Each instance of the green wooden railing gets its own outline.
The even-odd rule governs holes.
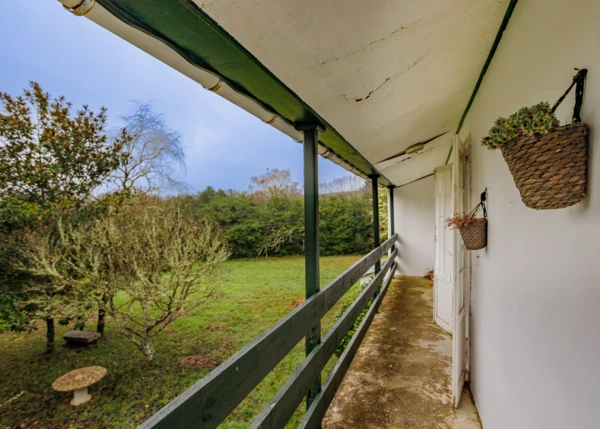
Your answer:
[[[358,280],[393,247],[398,236],[394,235],[368,254],[253,341],[142,424],[139,429],[183,429],[196,428],[209,429],[216,428],[305,336]],[[306,396],[328,361],[371,299],[375,297],[369,310],[322,387],[311,403],[301,424],[300,428],[319,428],[322,420],[389,286],[396,268],[394,250],[382,268],[313,350],[250,426],[254,429],[283,428]]]

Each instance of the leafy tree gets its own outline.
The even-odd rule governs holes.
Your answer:
[[[191,216],[195,218],[209,217],[222,227],[231,249],[233,258],[248,258],[262,256],[275,256],[302,255],[304,242],[304,216],[303,201],[301,197],[285,195],[268,198],[258,197],[254,194],[250,195],[208,188],[196,195],[177,197]],[[372,208],[371,197],[369,193],[362,192],[320,196],[320,207],[321,255],[364,254],[371,250],[373,245]],[[387,222],[381,219],[382,230],[385,230]],[[387,204],[385,200],[379,204]]]
[[[106,132],[106,109],[101,108],[99,113],[94,113],[86,106],[76,112],[72,112],[72,105],[62,97],[53,98],[36,83],[32,82],[29,89],[25,90],[22,96],[15,97],[0,92],[0,100],[4,110],[0,115],[0,229],[0,281],[3,292],[19,300],[20,306],[14,300],[10,307],[3,307],[5,311],[0,310],[0,314],[11,314],[19,320],[19,324],[8,323],[15,329],[23,329],[26,315],[36,318],[42,314],[47,325],[48,335],[47,350],[52,351],[54,344],[54,319],[71,315],[70,306],[63,305],[68,299],[68,290],[58,288],[48,279],[30,275],[14,267],[24,263],[21,251],[25,245],[22,231],[26,229],[37,229],[39,234],[46,234],[50,239],[55,237],[56,229],[53,220],[57,215],[73,214],[78,212],[82,217],[104,208],[107,200],[93,206],[88,204],[93,198],[93,194],[119,166],[128,161],[130,155],[122,150],[130,140],[125,129],[109,144]],[[93,210],[79,212],[81,208],[87,206]],[[17,317],[14,312],[15,308],[23,313]]]
[[[0,93],[0,98],[6,114],[0,114],[0,185],[3,190],[2,205],[4,209],[14,209],[22,214],[36,214],[49,208],[52,203],[60,203],[67,206],[83,202],[118,168],[129,159],[123,148],[130,140],[124,129],[111,145],[107,145],[106,124],[106,109],[102,108],[97,115],[86,106],[73,114],[71,110],[72,105],[63,97],[53,98],[36,83],[32,81],[30,90],[25,90],[24,95],[15,98],[5,93]]]
[[[0,333],[4,333],[9,331],[22,332],[30,331],[34,328],[30,323],[27,313],[23,311],[21,303],[22,301],[21,296],[9,291],[7,292],[0,293]]]
[[[339,195],[327,196],[320,198],[320,237],[321,251],[323,255],[360,254],[364,254],[372,250],[373,244],[372,209],[371,197],[368,193],[349,196]]]
[[[300,254],[303,252],[304,230],[304,224],[303,220],[304,216],[303,199],[293,196],[281,195],[283,196],[272,197],[267,200],[261,205],[260,214],[261,225],[263,230],[262,241],[256,249],[258,256],[284,256]]]
[[[30,245],[28,270],[34,275],[50,277],[55,284],[76,289],[84,299],[92,299],[114,319],[121,333],[141,351],[149,362],[155,355],[152,339],[172,322],[215,295],[217,267],[229,256],[221,230],[208,220],[193,221],[179,208],[171,205],[155,206],[149,204],[127,207],[112,216],[95,219],[86,224],[71,225],[61,223],[59,240],[48,240],[47,236],[35,234],[29,235]],[[106,295],[114,296],[121,291],[119,298],[106,302],[99,297]]]
[[[380,232],[380,238],[382,242],[388,238],[388,224],[389,220],[388,209],[388,198],[387,189],[380,187],[378,190],[378,200]]]
[[[208,217],[222,228],[231,250],[233,258],[248,258],[257,256],[256,249],[263,238],[263,228],[261,224],[260,211],[261,203],[256,199],[246,194],[231,192],[227,193],[221,190],[216,191],[210,187],[194,196],[186,196],[183,203],[188,213],[195,219],[200,219]]]

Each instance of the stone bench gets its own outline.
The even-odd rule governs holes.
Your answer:
[[[69,331],[65,333],[64,332],[63,337],[68,345],[87,345],[96,342],[101,336],[98,332],[80,331]]]

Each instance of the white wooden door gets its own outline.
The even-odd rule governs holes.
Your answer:
[[[452,384],[453,406],[458,407],[466,376],[467,334],[468,310],[466,294],[468,289],[467,276],[467,252],[458,230],[453,230],[453,241],[454,251],[453,266],[452,319],[453,351],[452,362]],[[456,135],[453,148],[452,189],[452,212],[457,213],[468,213],[468,174],[465,147]]]
[[[452,166],[448,165],[436,169],[434,178],[435,192],[435,255],[434,278],[434,322],[448,332],[452,334],[452,321],[453,307],[452,302],[453,288],[452,284],[453,278],[454,233],[445,226],[445,219],[452,216]]]

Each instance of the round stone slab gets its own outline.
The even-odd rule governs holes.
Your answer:
[[[99,366],[92,366],[78,369],[70,372],[58,378],[52,385],[53,389],[59,391],[70,391],[85,388],[97,382],[104,377],[107,371],[106,368]]]

